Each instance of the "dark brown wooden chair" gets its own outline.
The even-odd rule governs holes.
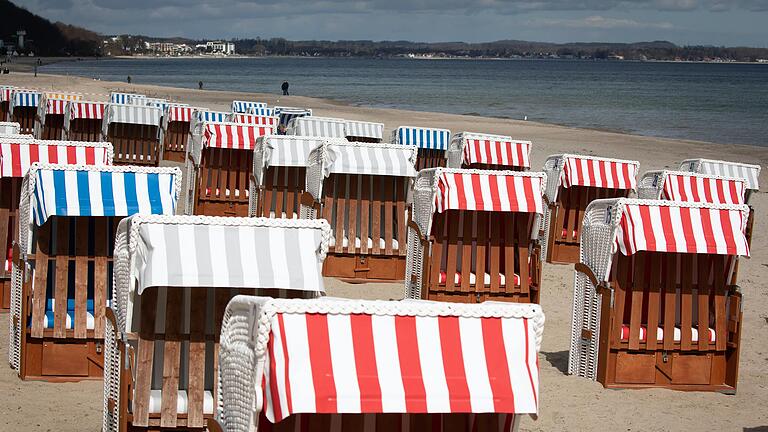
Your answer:
[[[72,141],[86,141],[93,142],[103,140],[102,130],[104,114],[107,104],[103,102],[79,101],[74,101],[67,104],[64,117],[63,132],[64,139]]]
[[[577,263],[569,373],[597,380],[608,388],[634,388],[659,387],[680,390],[735,392],[737,386],[742,314],[742,294],[731,278],[739,255],[748,255],[748,246],[743,231],[749,213],[746,205],[726,205],[644,200],[612,199],[595,201],[588,207],[582,240],[582,261]],[[722,223],[716,224],[715,212]],[[710,231],[711,236],[696,234]]]
[[[34,134],[35,130],[35,120],[37,113],[38,106],[42,97],[40,92],[32,90],[14,89],[11,95],[11,100],[9,106],[9,121],[20,123],[20,133],[25,134]]]
[[[253,168],[253,155],[258,137],[274,134],[273,127],[232,123],[205,123],[201,126],[202,132],[200,136],[196,136],[187,158],[187,171],[190,175],[188,183],[190,200],[187,207],[187,214],[217,216],[247,216],[249,212],[250,179]]]
[[[635,161],[612,159],[590,156],[561,154],[548,157],[543,170],[549,177],[545,196],[548,207],[544,222],[542,259],[550,263],[575,263],[579,261],[579,245],[582,229],[582,223],[585,211],[590,202],[597,199],[628,197],[631,192],[636,189],[636,179],[639,162]]]
[[[307,178],[307,192],[301,204],[316,210],[315,216],[324,218],[330,223],[333,235],[331,241],[329,257],[325,260],[324,275],[360,282],[368,280],[403,280],[405,269],[407,225],[409,219],[410,205],[408,197],[414,175],[415,148],[392,144],[354,143],[330,143],[310,154]]]
[[[240,294],[257,294],[278,297],[314,297],[324,292],[319,266],[327,250],[328,226],[324,221],[279,221],[261,218],[209,218],[179,216],[171,218],[133,217],[123,222],[118,229],[115,294],[113,303],[107,310],[107,331],[104,391],[105,404],[103,429],[107,431],[142,430],[213,430],[210,422],[215,415],[219,361],[219,337],[226,307],[233,296]],[[131,260],[140,255],[146,265],[137,273],[131,272]],[[205,241],[217,250],[200,250],[198,241]],[[195,267],[183,260],[190,253],[197,256]],[[263,248],[272,241],[279,241],[280,249]],[[151,250],[138,246],[150,243],[157,246]]]
[[[152,168],[64,165],[45,165],[31,166],[22,186],[19,240],[15,253],[12,280],[13,293],[11,359],[21,378],[51,381],[73,381],[102,378],[103,363],[104,309],[111,295],[115,230],[120,219],[128,213],[147,213],[174,214],[180,182],[180,171],[176,168]],[[86,178],[95,173],[102,182],[102,187],[86,191],[66,189],[64,178]],[[116,194],[115,190],[125,190],[124,195]],[[146,185],[144,191],[139,190],[140,183]],[[50,197],[41,202],[39,197]]]
[[[163,114],[162,126],[160,132],[160,140],[163,150],[163,155],[161,159],[180,163],[184,163],[186,159],[186,148],[190,135],[190,126],[193,112],[195,108],[189,106],[176,104],[168,104]]]
[[[159,108],[139,105],[131,105],[109,104],[106,109],[102,130],[103,140],[113,143],[115,154],[115,164],[122,165],[158,166],[160,159],[161,150],[159,140],[159,131],[162,114]]]
[[[417,178],[414,194],[413,220],[409,226],[406,288],[408,297],[442,301],[472,303],[490,300],[530,303],[539,303],[541,283],[541,269],[538,238],[539,224],[543,211],[542,196],[545,178],[544,173],[523,173],[508,171],[489,171],[450,169],[423,169]]]

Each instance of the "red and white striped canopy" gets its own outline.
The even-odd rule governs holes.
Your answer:
[[[69,115],[70,120],[77,119],[94,119],[99,120],[103,119],[106,103],[98,102],[71,101],[69,107],[70,112]]]
[[[61,99],[46,99],[46,108],[45,115],[64,115],[65,111],[66,105],[68,101]]]
[[[464,210],[543,213],[542,194],[544,186],[544,174],[540,173],[527,174],[497,171],[447,170],[438,170],[437,195],[435,199],[436,211],[441,213],[447,210]]]
[[[268,126],[277,127],[279,121],[279,117],[259,115],[238,113],[234,113],[232,117],[233,118],[232,122],[246,124]]]
[[[74,142],[42,140],[1,140],[0,145],[0,178],[9,177],[24,177],[32,164],[36,162],[55,164],[101,165],[111,165],[111,145],[107,143],[89,144]]]
[[[509,137],[493,136],[467,135],[464,139],[463,162],[467,165],[476,163],[494,165],[529,168],[530,164],[529,156],[532,143],[528,141],[514,140]]]
[[[643,200],[619,200],[624,204],[615,235],[615,247],[625,255],[631,255],[639,251],[712,254],[749,256],[749,249],[744,230],[749,211],[747,206],[722,205]]]
[[[573,186],[584,186],[615,189],[635,190],[637,185],[636,175],[639,163],[635,161],[619,160],[586,156],[564,155],[562,175],[559,180],[559,184],[567,188]]]
[[[538,410],[538,367],[533,323],[530,319],[456,316],[386,315],[362,312],[350,314],[302,313],[275,313],[272,318],[264,372],[264,413],[270,422],[277,422],[295,414],[308,413],[342,414],[347,413],[501,413],[532,414]]]
[[[11,95],[14,89],[13,87],[7,86],[0,86],[0,102],[7,102],[11,100]]]
[[[744,204],[745,200],[746,184],[743,179],[715,177],[690,173],[667,172],[663,183],[662,198],[675,201],[705,202],[719,204]]]
[[[204,147],[240,149],[254,149],[257,138],[261,136],[270,135],[274,133],[274,128],[267,126],[250,125],[237,123],[206,123],[203,135],[203,141],[202,143]]]
[[[187,106],[171,105],[168,108],[169,122],[190,122],[192,117],[192,113],[195,108]]]

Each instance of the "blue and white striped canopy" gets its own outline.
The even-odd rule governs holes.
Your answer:
[[[400,126],[394,132],[394,142],[398,144],[415,146],[419,148],[442,150],[447,150],[449,145],[451,134],[449,130],[445,129],[425,128],[420,127]]]
[[[262,107],[266,108],[267,104],[262,102],[242,101],[236,100],[232,102],[232,113],[248,113],[252,107],[256,107],[260,108]]]
[[[33,165],[28,174],[35,177],[35,184],[30,196],[35,225],[41,226],[52,216],[129,216],[135,214],[148,214],[174,215],[177,204],[180,170],[176,168],[142,168],[127,166],[101,166],[97,168],[73,165]]]
[[[39,103],[41,97],[41,93],[33,91],[25,91],[14,91],[13,96],[13,105],[16,107],[37,107]]]
[[[145,95],[130,93],[111,92],[110,97],[110,102],[120,104],[134,104],[139,100],[146,99]]]
[[[196,113],[196,118],[198,122],[224,122],[228,120],[230,113],[215,111],[207,111],[198,110]]]
[[[248,112],[248,114],[261,116],[274,116],[274,110],[265,106],[266,107],[252,107]]]
[[[303,108],[284,107],[276,106],[274,109],[274,114],[279,117],[279,124],[287,126],[290,121],[294,118],[300,117],[311,116],[312,114],[312,110]]]

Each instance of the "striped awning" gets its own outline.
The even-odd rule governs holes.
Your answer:
[[[141,168],[129,166],[112,166],[90,167],[75,165],[32,165],[28,175],[35,175],[34,190],[30,191],[32,196],[32,208],[35,224],[40,226],[52,216],[127,216],[135,214],[147,215],[152,214],[171,215],[175,214],[181,171],[177,168]]]
[[[275,111],[273,108],[263,107],[251,107],[248,112],[247,114],[251,114],[254,115],[271,117],[276,116]]]
[[[327,221],[301,221],[302,230],[296,227],[268,222],[264,225],[250,224],[236,225],[228,224],[160,223],[144,223],[139,229],[138,262],[142,263],[137,273],[139,295],[146,287],[159,286],[256,288],[285,289],[318,292],[324,291],[319,252],[329,236]]]
[[[69,120],[80,119],[92,119],[99,120],[103,119],[104,114],[107,104],[103,102],[78,101],[76,102],[70,102],[68,106],[69,108]]]
[[[167,99],[147,97],[143,99],[145,105],[158,108],[164,113],[166,108],[170,103]]]
[[[20,124],[16,122],[6,122],[0,121],[0,138],[3,135],[18,135],[20,130]]]
[[[267,126],[249,125],[237,123],[206,123],[203,128],[202,143],[202,147],[217,148],[242,149],[248,149],[250,150],[254,148],[258,137],[274,134],[274,128]]]
[[[234,100],[231,105],[232,113],[248,113],[250,109],[255,107],[258,108],[266,108],[268,104],[261,102],[256,102],[246,101]]]
[[[276,106],[274,109],[275,115],[279,117],[281,125],[287,126],[293,118],[308,116],[312,116],[312,110],[307,108],[284,107]]]
[[[393,133],[393,142],[404,145],[410,145],[425,149],[447,150],[449,145],[451,132],[446,129],[425,128],[421,127],[399,126]]]
[[[44,92],[44,97],[47,99],[55,99],[69,101],[78,101],[83,99],[83,95],[78,93],[53,92]]]
[[[717,160],[701,159],[690,159],[682,162],[680,166],[680,170],[727,177],[745,178],[748,190],[759,190],[759,177],[761,169],[759,165],[750,164]]]
[[[507,304],[447,305],[431,302],[383,302],[324,299],[299,301],[275,300],[273,306],[266,306],[269,322],[268,335],[259,328],[260,337],[268,341],[264,350],[264,376],[254,378],[255,383],[263,386],[264,415],[274,424],[294,414],[397,413],[494,413],[537,414],[539,398],[539,372],[537,355],[543,316],[539,306]]]
[[[46,99],[45,115],[64,115],[68,101],[61,99]]]
[[[631,255],[639,251],[712,254],[749,256],[749,248],[744,230],[749,211],[747,205],[725,205],[646,200],[619,200],[617,206],[621,209],[614,236],[614,251],[618,250],[625,255]]]
[[[231,113],[215,111],[196,109],[195,112],[196,120],[199,122],[226,122],[229,117]]]
[[[435,202],[435,210],[439,213],[450,210],[492,211],[501,212],[522,212],[543,214],[543,205],[542,198],[546,175],[542,173],[526,173],[503,171],[445,170],[438,170],[437,191]]]
[[[232,116],[232,122],[236,123],[240,123],[254,125],[259,125],[275,127],[276,128],[279,123],[279,118],[272,116],[266,116],[262,115],[250,114],[234,113]]]
[[[682,172],[672,172],[664,171],[662,179],[656,180],[662,182],[663,187],[661,197],[669,200],[680,201],[703,202],[721,204],[745,204],[746,181],[741,178],[729,178]]]
[[[531,141],[513,139],[509,136],[492,135],[464,132],[457,135],[454,139],[461,140],[463,165],[479,164],[496,165],[510,167],[530,168],[530,161],[529,157],[532,145]]]
[[[265,163],[265,167],[276,166],[306,167],[307,166],[310,153],[315,149],[323,145],[324,141],[322,138],[300,137],[285,135],[271,135],[263,138],[263,151],[266,153],[264,159]]]
[[[110,95],[110,103],[121,104],[134,104],[139,103],[143,104],[143,102],[147,97],[144,95],[132,93],[128,93],[112,92]]]
[[[346,144],[328,144],[325,149],[324,173],[326,177],[332,173],[397,176],[406,177],[415,177],[417,173],[415,166],[416,155],[414,150],[397,145],[387,144],[357,143],[350,143]]]
[[[24,139],[17,140],[0,138],[0,178],[15,177],[24,177],[33,163],[87,165],[111,165],[113,154],[112,144],[103,142],[83,142],[48,140]]]
[[[0,103],[4,102],[8,102],[12,99],[12,94],[15,88],[11,86],[0,86]]]
[[[177,104],[173,104],[166,107],[169,122],[190,122],[192,117],[193,107],[180,105]]]
[[[558,186],[562,186],[566,188],[573,186],[583,186],[616,189],[635,190],[637,186],[637,171],[640,163],[636,161],[612,159],[589,156],[563,155],[563,159],[558,163],[562,168]]]
[[[310,116],[303,117],[296,117],[291,120],[287,127],[286,133],[290,135],[309,136],[315,136],[331,138],[345,138],[345,121],[341,119],[329,118]]]
[[[383,139],[384,124],[380,123],[360,121],[345,120],[345,136],[350,137],[355,137],[377,139]]]
[[[36,91],[26,90],[14,90],[12,95],[13,99],[13,105],[16,107],[37,107],[39,103],[41,97],[41,93]]]
[[[120,123],[145,125],[160,126],[162,114],[161,110],[155,107],[136,105],[110,104],[107,108],[107,119],[108,123]]]

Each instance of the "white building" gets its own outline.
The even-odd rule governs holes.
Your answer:
[[[209,49],[212,53],[228,55],[232,55],[235,54],[235,48],[234,43],[230,42],[218,41],[208,41],[206,44],[206,48]]]

